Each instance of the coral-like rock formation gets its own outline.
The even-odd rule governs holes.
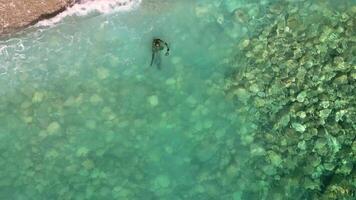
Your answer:
[[[266,185],[271,186],[265,198],[252,196],[256,199],[355,199],[355,183],[356,117],[355,94],[356,72],[354,56],[356,9],[355,5],[338,8],[326,2],[307,4],[299,4],[283,1],[277,1],[268,6],[264,16],[254,17],[261,20],[261,26],[253,29],[251,36],[240,43],[240,50],[236,49],[236,57],[230,62],[235,69],[226,85],[228,95],[240,106],[236,109],[239,115],[250,113],[248,117],[254,122],[249,131],[240,132],[242,143],[251,149],[248,165],[253,170],[248,178],[254,177],[261,185],[255,184],[243,193],[249,199],[256,191],[254,189]]]

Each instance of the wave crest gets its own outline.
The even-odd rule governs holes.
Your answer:
[[[50,26],[55,24],[59,22],[64,18],[68,16],[84,16],[89,14],[90,13],[111,13],[121,11],[128,11],[133,9],[137,7],[141,2],[141,0],[76,0],[76,3],[72,6],[68,8],[63,12],[50,19],[43,20],[37,23],[37,26]]]

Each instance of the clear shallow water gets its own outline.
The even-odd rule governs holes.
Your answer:
[[[277,170],[272,165],[262,166],[257,163],[247,163],[251,152],[258,154],[263,143],[253,143],[253,136],[248,135],[254,128],[243,114],[235,109],[243,110],[240,105],[235,105],[225,94],[225,79],[231,68],[231,56],[235,54],[240,40],[255,34],[240,23],[233,23],[231,12],[238,4],[246,5],[249,15],[266,12],[249,1],[187,1],[174,1],[144,0],[138,8],[129,12],[120,12],[104,15],[92,14],[82,17],[67,17],[54,27],[29,30],[24,34],[0,43],[0,195],[1,199],[200,199],[247,199],[301,199],[305,189],[300,188],[294,179],[283,189],[269,185],[266,180],[279,179],[272,173]],[[162,56],[162,70],[149,66],[151,57],[151,39],[158,36],[170,44],[171,56]],[[256,168],[262,167],[267,170],[264,180],[254,180]],[[256,19],[248,26],[253,30],[263,24],[263,19]],[[261,1],[259,5],[265,9],[271,1]],[[281,158],[276,155],[270,160],[280,164]],[[243,21],[244,15],[237,19]]]
[[[5,199],[187,199],[229,199],[233,193],[232,188],[226,187],[217,178],[220,168],[235,160],[229,155],[236,153],[238,141],[233,134],[241,127],[231,102],[226,101],[223,90],[226,65],[223,60],[230,54],[231,41],[218,26],[211,26],[195,15],[196,1],[154,2],[146,1],[137,10],[106,15],[67,18],[56,26],[30,32],[24,35],[1,43],[2,47],[1,66],[0,126],[1,148],[0,198]],[[162,59],[162,70],[149,66],[151,55],[151,41],[153,37],[159,37],[170,43],[171,55]]]

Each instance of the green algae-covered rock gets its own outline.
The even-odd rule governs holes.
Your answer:
[[[298,132],[299,132],[303,133],[306,129],[306,126],[302,124],[295,122],[293,124],[292,122],[292,127]]]
[[[242,101],[251,115],[246,119],[254,121],[257,127],[250,135],[252,143],[243,142],[243,144],[250,147],[251,158],[247,159],[255,170],[251,172],[257,180],[263,180],[285,192],[285,199],[299,199],[298,194],[288,195],[286,190],[288,183],[297,182],[302,184],[299,188],[306,199],[352,199],[351,192],[355,185],[351,174],[355,175],[355,170],[350,168],[350,163],[355,163],[355,137],[356,127],[355,123],[356,103],[354,47],[355,38],[351,35],[356,35],[354,26],[356,19],[356,6],[350,2],[350,7],[341,6],[340,10],[334,5],[327,1],[320,3],[313,2],[297,4],[292,1],[277,1],[267,6],[267,20],[258,27],[254,27],[253,32],[248,39],[237,40],[236,55],[237,59],[232,60],[232,66],[240,66],[229,77],[227,93],[231,99],[237,100],[237,108]],[[268,153],[264,154],[254,143],[262,144]],[[240,131],[241,141],[245,141],[246,135]],[[272,177],[266,177],[265,173]]]
[[[47,130],[48,134],[50,135],[56,133],[60,128],[60,124],[57,122],[52,122],[48,125]]]
[[[150,105],[150,106],[154,107],[158,105],[159,103],[158,96],[154,95],[148,97],[148,102]]]

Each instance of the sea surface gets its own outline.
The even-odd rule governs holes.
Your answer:
[[[31,199],[64,199],[183,200],[223,200],[256,199],[243,194],[244,186],[254,184],[254,180],[248,180],[248,173],[254,172],[244,163],[249,151],[242,143],[240,133],[253,128],[247,120],[236,112],[238,106],[225,95],[225,81],[230,69],[230,58],[239,41],[252,35],[247,28],[234,23],[231,12],[233,8],[257,1],[185,0],[144,0],[131,2],[125,9],[96,8],[92,4],[88,12],[68,11],[59,18],[45,21],[11,37],[0,41],[0,199],[24,200]],[[150,66],[152,38],[159,38],[167,42],[170,48],[170,55],[161,54],[161,66]],[[262,200],[265,188],[256,188]],[[271,1],[263,0],[260,5],[268,5]]]

